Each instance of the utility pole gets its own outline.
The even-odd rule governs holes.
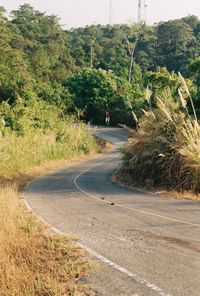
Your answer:
[[[132,70],[134,63],[134,57],[135,49],[137,44],[138,36],[137,37],[135,45],[131,46],[131,45],[128,39],[126,38],[127,43],[128,47],[128,51],[130,56],[130,62],[129,71],[129,75],[128,79],[130,85],[131,84],[132,78]],[[135,125],[136,131],[138,131],[139,127],[139,123],[136,113],[134,111],[129,97],[127,97],[127,103],[129,108],[130,108],[133,118]]]
[[[90,47],[90,68],[93,68],[94,55],[94,51],[93,42]]]
[[[146,10],[147,6],[146,4],[146,0],[138,0],[138,24],[145,24],[146,22]]]
[[[109,23],[111,26],[112,22],[112,7],[113,9],[112,4],[112,0],[109,0]]]

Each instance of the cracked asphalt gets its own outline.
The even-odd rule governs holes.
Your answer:
[[[169,296],[200,296],[200,203],[191,201],[171,199],[123,187],[112,181],[111,177],[121,161],[120,148],[126,141],[127,136],[125,131],[115,128],[97,128],[95,134],[114,143],[113,149],[105,154],[96,156],[92,159],[68,166],[40,177],[30,183],[24,195],[27,202],[34,212],[46,221],[67,235],[78,238],[82,244],[92,250],[91,254],[100,262],[101,268],[85,280],[92,285],[98,294],[104,296],[152,296],[156,295]]]

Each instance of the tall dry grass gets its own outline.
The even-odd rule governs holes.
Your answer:
[[[60,159],[72,159],[70,157],[83,155],[96,150],[97,148],[96,142],[84,125],[71,123],[60,130],[60,133],[56,132],[43,133],[38,130],[30,131],[25,134],[20,136],[13,132],[6,133],[4,137],[0,138],[0,296],[35,296],[94,295],[92,291],[89,287],[79,284],[79,279],[88,274],[92,270],[92,265],[85,256],[84,252],[75,246],[72,239],[67,238],[54,235],[31,214],[27,212],[20,202],[19,193],[19,188],[23,185],[35,175],[46,170],[46,165],[52,162],[53,167],[54,161]]]
[[[189,92],[187,85],[183,77],[179,74],[181,86],[178,91],[179,95],[179,100],[174,100],[169,92],[165,92],[165,97],[157,98],[157,107],[152,110],[146,111],[140,123],[141,128],[136,138],[131,141],[124,150],[124,155],[125,163],[119,172],[121,175],[128,174],[134,184],[150,186],[157,186],[167,188],[171,190],[188,191],[195,193],[200,193],[200,126],[197,118],[192,99]],[[189,114],[188,107],[190,103],[194,114]]]
[[[69,124],[58,136],[58,133],[53,132],[46,134],[36,130],[31,130],[26,134],[22,136],[19,136],[14,133],[9,133],[0,139],[0,178],[12,178],[17,175],[25,173],[27,169],[35,165],[37,165],[54,160],[65,158],[67,159],[75,155],[86,154],[97,149],[96,142],[90,133],[88,132],[86,127],[80,124]]]
[[[73,241],[65,237],[50,235],[48,230],[20,205],[18,195],[17,197],[16,188],[9,186],[0,189],[0,281],[0,296],[40,296],[89,295],[93,294],[89,287],[77,284],[77,282],[81,277],[86,276],[92,267],[82,250],[74,246]]]

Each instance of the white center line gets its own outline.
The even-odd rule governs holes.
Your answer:
[[[153,216],[163,219],[179,223],[197,227],[200,227],[200,224],[198,224],[174,218],[163,215],[149,211],[143,210],[138,208],[130,207],[120,204],[115,203],[115,207],[125,208],[126,209],[137,212]],[[104,163],[105,162],[103,162],[88,168],[81,173],[77,175],[74,179],[74,184],[76,187],[78,189],[83,193],[86,195],[91,197],[97,200],[98,202],[107,204],[113,202],[108,200],[103,200],[99,199],[99,197],[92,194],[88,192],[81,188],[78,184],[78,179],[87,172],[93,168],[98,166]]]

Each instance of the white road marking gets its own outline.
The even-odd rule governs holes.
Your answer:
[[[134,273],[119,265],[107,258],[98,253],[94,250],[81,241],[77,241],[75,244],[86,251],[92,256],[96,258],[103,263],[108,265],[118,271],[122,273],[130,278],[134,280],[138,283],[154,291],[160,295],[163,296],[172,296],[171,294],[167,293],[157,286],[141,278],[141,277]],[[35,216],[41,221],[48,226],[56,233],[59,235],[63,235],[66,236],[66,233],[63,232],[57,228],[48,223],[45,219],[38,215],[39,214],[34,213]],[[25,205],[29,211],[33,212],[32,208],[31,207],[25,198],[26,198],[24,193],[23,196],[23,201]]]
[[[200,224],[198,224],[174,218],[163,215],[149,211],[143,210],[138,208],[130,207],[123,205],[115,203],[115,207],[125,208],[126,209],[144,214],[145,214],[157,217],[163,219],[179,223],[197,227],[200,227]],[[98,166],[104,163],[105,162],[103,162],[88,168],[81,173],[77,175],[74,179],[74,184],[76,187],[78,189],[83,193],[86,195],[91,197],[97,200],[98,202],[108,204],[112,203],[112,201],[99,199],[99,197],[92,194],[91,194],[80,187],[77,182],[80,177],[93,168]],[[144,193],[145,195],[145,192]]]
[[[95,251],[86,245],[86,244],[79,242],[78,241],[77,245],[84,249],[91,255],[95,257],[100,261],[110,266],[116,270],[122,273],[132,279],[133,279],[140,284],[158,293],[159,295],[164,296],[172,296],[169,294],[164,292],[162,289],[155,285],[141,278],[137,275],[136,274],[131,272],[123,267],[117,264],[105,257],[99,254]]]

